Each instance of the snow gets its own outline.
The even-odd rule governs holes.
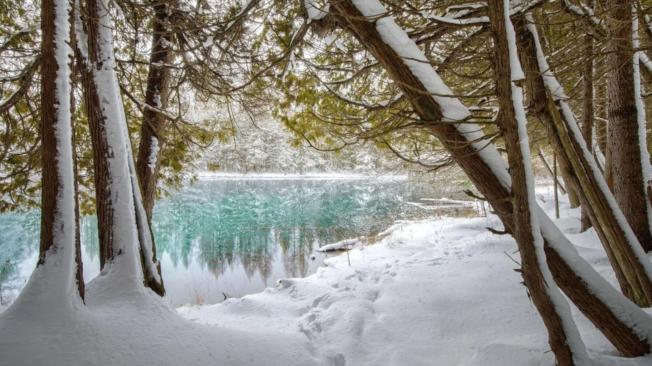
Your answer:
[[[319,20],[323,18],[327,15],[329,10],[330,4],[318,3],[314,0],[304,0],[304,5],[308,15],[308,20]]]
[[[509,59],[510,63],[510,69],[511,79],[513,82],[522,80],[525,78],[518,56],[516,44],[516,40],[515,31],[512,23],[510,19],[509,8],[509,0],[504,0],[504,18],[506,34],[507,38]],[[523,109],[521,106],[517,109]],[[522,122],[519,117],[519,123]],[[512,89],[515,90],[514,86]]]
[[[159,147],[158,138],[152,135],[151,140],[151,149],[150,154],[148,158],[148,167],[150,171],[154,172],[157,164]]]
[[[427,18],[442,23],[456,25],[482,25],[488,23],[489,21],[488,17],[485,16],[473,18],[460,18],[448,17],[432,15],[426,15]]]

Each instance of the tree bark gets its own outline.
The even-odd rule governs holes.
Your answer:
[[[602,155],[606,154],[607,148],[607,133],[606,92],[606,83],[602,77],[602,80],[598,83],[596,93],[596,101],[599,103],[596,109],[595,130],[596,140],[596,144],[599,150]]]
[[[501,116],[498,120],[499,128],[503,136],[508,154],[509,170],[512,179],[513,235],[519,249],[523,279],[533,302],[543,320],[548,332],[548,340],[558,365],[565,366],[580,364],[588,365],[588,357],[570,313],[570,309],[554,283],[546,263],[541,233],[538,227],[537,213],[531,206],[536,204],[534,197],[533,175],[531,169],[529,145],[526,129],[525,112],[522,100],[523,94],[522,89],[515,84],[522,82],[521,66],[512,64],[511,60],[516,57],[516,41],[509,45],[508,31],[514,32],[509,16],[509,2],[505,0],[489,0],[488,5],[490,22],[493,37],[494,53],[493,61],[497,95]]]
[[[41,4],[41,27],[42,31],[41,56],[41,107],[42,177],[40,246],[38,266],[46,265],[48,261],[57,266],[71,266],[71,268],[59,268],[65,272],[74,272],[73,276],[60,279],[74,281],[78,293],[83,299],[84,283],[81,271],[80,249],[76,241],[78,230],[73,162],[74,157],[73,152],[71,105],[71,60],[63,57],[71,56],[70,47],[65,40],[70,34],[70,6],[66,0],[43,0]]]
[[[567,103],[560,86],[554,85],[554,76],[548,66],[539,66],[539,60],[546,60],[541,50],[537,50],[539,41],[534,24],[528,25],[525,16],[520,16],[515,23],[519,45],[522,52],[521,59],[526,71],[528,92],[534,104],[531,108],[548,128],[549,139],[562,160],[567,161],[568,173],[573,178],[570,182],[581,195],[581,200],[606,251],[624,294],[641,306],[648,306],[652,301],[652,281],[650,277],[652,270],[639,243],[628,224],[618,219],[620,210],[608,189],[593,157],[589,151]]]
[[[84,16],[87,39],[87,44],[79,47],[87,46],[88,55],[81,56],[80,69],[83,91],[84,104],[88,120],[93,153],[94,182],[96,193],[96,199],[95,203],[99,238],[99,249],[100,269],[104,268],[105,264],[114,257],[113,236],[113,226],[114,210],[112,206],[109,182],[110,176],[108,162],[111,157],[104,127],[104,117],[101,110],[99,96],[92,69],[97,61],[97,42],[98,37],[97,32],[99,26],[96,8],[100,6],[96,0],[87,0],[85,4],[85,11]],[[79,48],[75,51],[79,52]]]
[[[569,201],[569,206],[572,208],[578,208],[581,204],[578,193],[572,184],[569,184],[569,181],[573,179],[568,173],[570,169],[566,164],[566,162],[560,159],[558,162],[560,173],[565,184],[567,188],[567,194]]]
[[[152,212],[155,203],[160,154],[163,147],[162,135],[165,126],[166,118],[160,111],[167,109],[169,96],[170,70],[168,66],[171,62],[173,54],[172,43],[172,33],[169,22],[171,13],[170,9],[171,3],[156,1],[153,5],[155,13],[153,25],[152,51],[151,51],[145,99],[145,106],[140,134],[140,140],[136,168],[143,195],[143,204],[149,221],[151,220]]]
[[[431,121],[441,121],[442,112],[434,98],[393,49],[381,37],[374,24],[374,20],[364,18],[358,9],[348,0],[330,0],[330,13],[336,17],[340,26],[354,35],[358,40],[377,60],[401,89],[413,107],[414,111],[424,123],[424,128],[437,137],[480,192],[490,203],[508,232],[513,232],[513,208],[510,198],[510,184],[502,182],[496,171],[485,161],[477,156],[482,152],[473,145],[474,138],[463,133],[452,123],[435,123]],[[648,330],[652,324],[651,317],[621,295],[594,271],[577,253],[568,241],[544,213],[538,216],[541,223],[541,230],[545,243],[545,252],[547,261],[556,282],[564,292],[622,354],[628,356],[637,356],[645,354],[650,351]],[[641,327],[647,330],[641,335]],[[636,324],[632,323],[631,319],[636,319]]]
[[[632,24],[632,0],[610,0],[608,8],[607,24],[609,31],[607,62],[609,69],[607,108],[608,112],[607,165],[606,170],[607,180],[620,207],[645,251],[652,251],[652,237],[648,215],[648,202],[646,192],[646,184],[642,164],[650,163],[641,159],[641,148],[639,132],[635,99],[633,69]]]

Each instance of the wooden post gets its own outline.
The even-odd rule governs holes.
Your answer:
[[[558,190],[558,185],[554,183],[554,191],[555,211],[555,215],[558,220],[560,217],[559,207]],[[557,182],[557,161],[556,156],[557,155],[553,154],[553,173],[554,181]]]

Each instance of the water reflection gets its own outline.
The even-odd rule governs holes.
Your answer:
[[[476,214],[477,207],[457,202],[436,202],[428,199],[443,195],[430,184],[399,181],[358,180],[354,181],[282,181],[226,180],[222,181],[201,181],[170,198],[157,203],[153,220],[154,229],[169,300],[174,305],[200,302],[213,303],[221,301],[227,296],[238,296],[259,291],[280,278],[305,276],[315,271],[321,261],[321,255],[315,249],[323,245],[350,237],[372,235],[385,229],[397,219],[411,219],[444,214],[467,216]],[[10,302],[24,283],[35,262],[38,240],[39,215],[33,213],[0,215],[0,285],[4,303]],[[98,247],[95,218],[87,217],[82,222],[85,278],[90,279],[98,273]]]

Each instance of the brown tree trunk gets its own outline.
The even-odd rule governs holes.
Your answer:
[[[608,133],[606,157],[607,161],[607,180],[614,195],[632,229],[645,251],[652,251],[652,236],[648,216],[648,207],[642,163],[650,164],[641,160],[641,146],[639,142],[639,133],[635,100],[633,71],[632,24],[632,2],[628,0],[613,0],[609,2],[607,21],[609,32],[607,63],[609,68],[608,91]]]
[[[554,170],[550,166],[543,153],[541,149],[538,150],[538,155],[545,168],[553,179],[553,184],[555,184],[563,194],[566,194],[567,192],[564,185],[562,185],[556,173],[556,169]]]
[[[567,194],[569,201],[569,205],[571,208],[575,208],[579,207],[581,203],[579,197],[578,193],[572,184],[568,184],[573,178],[567,173],[570,169],[566,164],[566,162],[560,159],[558,161],[561,175],[565,185],[567,188]]]
[[[71,81],[72,85],[70,93],[71,107],[71,130],[74,180],[75,200],[75,219],[76,223],[75,242],[77,269],[76,277],[79,285],[79,289],[82,299],[84,299],[85,293],[85,289],[83,275],[83,263],[81,255],[80,213],[79,198],[79,181],[77,141],[77,135],[75,130],[74,117],[76,110],[75,91],[78,81],[77,76],[79,71],[78,66],[73,57],[71,61],[72,80]],[[70,43],[74,56],[74,51],[77,47],[74,24],[77,9],[72,5],[70,20]]]
[[[640,335],[639,327],[649,328],[652,321],[647,314],[623,297],[595,272],[588,263],[584,262],[574,250],[572,246],[543,213],[539,218],[541,222],[541,231],[545,241],[546,259],[556,282],[566,294],[620,352],[627,356],[639,356],[651,351],[648,338]],[[442,121],[440,107],[418,79],[400,57],[383,39],[376,29],[373,19],[365,19],[350,0],[330,0],[331,14],[336,17],[339,25],[354,35],[358,40],[377,60],[401,89],[412,105],[415,112],[423,121]],[[509,233],[513,231],[513,208],[510,198],[510,186],[505,184],[489,164],[478,156],[480,152],[471,141],[476,139],[459,131],[454,124],[447,123],[424,123],[424,128],[438,138],[480,192],[489,202]],[[637,319],[638,325],[632,324],[630,316]]]
[[[594,96],[593,87],[593,35],[588,33],[585,35],[586,53],[587,60],[584,66],[583,81],[584,94],[583,97],[583,112],[582,135],[588,147],[591,150],[593,138],[593,125],[594,115],[593,100]],[[583,232],[591,227],[591,221],[586,207],[582,205],[581,214],[581,231]]]
[[[143,202],[148,220],[151,220],[152,210],[155,203],[160,154],[163,146],[162,136],[165,124],[167,118],[159,111],[164,111],[168,107],[170,74],[169,64],[172,60],[173,53],[172,44],[172,33],[170,27],[171,3],[156,1],[154,5],[155,14],[153,22],[153,34],[145,101],[136,168],[143,195]]]
[[[126,130],[126,122],[119,95],[115,95],[117,86],[113,67],[112,38],[105,28],[109,28],[107,2],[100,0],[87,0],[85,18],[88,54],[83,54],[80,48],[77,52],[82,61],[82,82],[93,147],[96,195],[101,267],[128,251],[126,261],[131,261],[133,245],[138,249],[144,284],[163,297],[165,292],[160,274],[160,265],[155,259],[153,238],[142,202],[140,189],[136,175],[130,143]],[[98,78],[103,80],[101,84],[95,83]],[[83,29],[78,29],[78,33],[84,33]]]
[[[70,110],[72,102],[70,98],[71,72],[70,59],[64,60],[59,55],[70,48],[63,38],[57,38],[56,34],[62,32],[70,32],[70,28],[59,28],[70,21],[70,7],[66,0],[43,0],[41,4],[41,26],[42,30],[41,57],[41,121],[42,167],[41,216],[40,246],[38,266],[44,265],[48,261],[60,261],[59,266],[65,266],[69,264],[75,268],[63,268],[64,271],[74,271],[76,286],[79,294],[83,299],[84,285],[81,271],[80,248],[76,243],[78,229],[73,162],[72,120]],[[50,255],[60,257],[50,259]],[[71,258],[60,258],[68,255]]]
[[[110,176],[108,162],[111,157],[104,125],[104,117],[101,110],[97,86],[94,80],[92,68],[97,61],[98,45],[98,18],[95,9],[100,6],[97,0],[86,0],[84,17],[88,42],[88,55],[83,56],[89,59],[80,63],[85,66],[80,69],[83,89],[84,104],[88,120],[93,152],[94,181],[96,193],[96,210],[99,240],[99,250],[100,268],[104,268],[105,264],[114,257],[113,236],[113,219],[114,215],[111,198],[111,192],[109,184]]]
[[[624,294],[641,306],[646,306],[652,302],[652,282],[650,278],[650,266],[635,237],[626,223],[621,222],[618,218],[619,207],[615,204],[610,192],[605,187],[604,179],[597,169],[597,165],[585,144],[568,106],[561,96],[564,90],[556,90],[561,87],[544,83],[543,73],[548,73],[547,79],[555,79],[548,66],[542,67],[538,64],[538,59],[544,59],[544,54],[538,55],[537,45],[538,41],[535,37],[535,28],[531,31],[527,30],[525,17],[521,16],[516,20],[516,31],[519,36],[518,40],[522,54],[521,59],[527,74],[528,93],[534,104],[531,108],[548,128],[549,139],[562,160],[567,161],[567,166],[571,168],[568,173],[573,179],[570,183],[575,186],[600,239],[606,251]]]
[[[558,291],[556,284],[547,282],[553,279],[546,266],[539,265],[546,262],[543,250],[543,243],[536,215],[531,206],[535,205],[533,179],[530,164],[529,148],[523,147],[529,145],[523,134],[527,135],[525,123],[525,111],[521,100],[517,100],[519,93],[522,99],[522,90],[515,84],[522,75],[515,75],[521,66],[510,65],[510,55],[515,57],[516,49],[510,50],[507,31],[512,25],[504,5],[506,0],[490,0],[488,3],[489,15],[494,44],[494,72],[496,80],[496,94],[498,98],[501,116],[498,121],[508,153],[509,170],[512,180],[513,236],[517,243],[521,260],[522,275],[530,296],[544,322],[548,332],[548,340],[557,362],[560,366],[582,364],[589,358],[584,348],[573,341],[569,341],[569,337],[579,338],[579,332],[570,317],[570,310],[559,302],[566,302],[561,295],[550,294]],[[567,314],[561,314],[562,309],[566,310]]]
[[[161,270],[156,258],[156,247],[154,238],[151,232],[151,220],[153,208],[155,203],[161,152],[163,147],[164,140],[162,139],[166,118],[162,112],[167,109],[169,97],[170,70],[169,65],[172,61],[173,52],[172,45],[172,32],[170,22],[171,11],[170,7],[177,2],[153,2],[155,14],[153,22],[152,50],[150,56],[150,60],[145,99],[138,154],[135,168],[142,196],[142,203],[146,217],[146,222],[138,222],[140,234],[146,236],[146,230],[150,232],[149,239],[143,237],[141,241],[141,256],[147,286],[160,294],[164,293],[163,284],[156,279],[161,277]],[[156,268],[158,277],[149,272],[148,260],[157,263]],[[148,239],[151,247],[150,258],[144,245]]]
[[[606,85],[604,78],[597,84],[596,96],[596,100],[598,103],[596,110],[595,129],[596,139],[596,144],[600,151],[602,155],[606,154],[607,148],[607,133],[606,92]]]

